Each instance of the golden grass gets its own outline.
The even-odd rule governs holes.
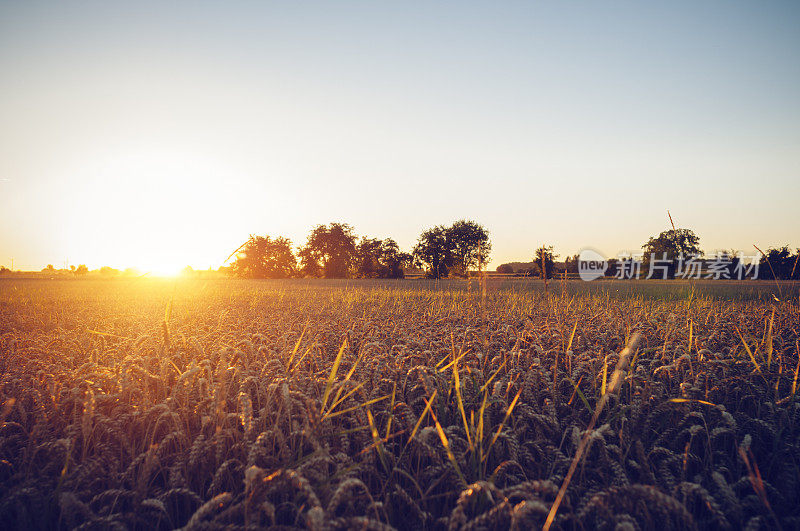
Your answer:
[[[798,303],[789,284],[778,302],[763,284],[704,285],[643,283],[641,288],[622,283],[576,284],[566,281],[545,293],[538,283],[482,281],[479,292],[451,281],[323,282],[167,281],[141,280],[134,282],[0,281],[0,520],[9,528],[125,527],[150,529],[264,527],[450,529],[464,528],[647,528],[657,521],[664,529],[771,527],[795,528],[800,494],[797,439],[800,434]]]

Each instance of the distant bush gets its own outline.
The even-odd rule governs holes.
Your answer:
[[[100,275],[104,276],[105,277],[109,277],[118,276],[121,272],[117,269],[113,268],[109,266],[102,266],[99,271]]]

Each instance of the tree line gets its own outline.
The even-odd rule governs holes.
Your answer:
[[[428,278],[444,278],[450,276],[466,276],[470,269],[485,267],[489,261],[491,246],[488,230],[475,221],[462,219],[449,226],[440,225],[424,230],[410,252],[403,252],[392,238],[379,239],[364,236],[359,238],[350,224],[336,222],[318,225],[311,230],[304,245],[295,252],[291,240],[283,236],[253,235],[231,255],[235,260],[222,270],[230,275],[242,278],[290,278],[301,277],[324,278],[404,278],[406,268],[422,268]]]
[[[392,238],[358,237],[350,224],[336,222],[318,225],[310,231],[306,243],[296,250],[289,238],[253,235],[228,258],[235,258],[230,265],[219,268],[220,272],[240,278],[375,278],[380,279],[403,278],[407,269],[421,270],[427,278],[466,277],[472,270],[485,268],[489,261],[492,248],[488,230],[476,221],[462,219],[448,226],[440,225],[423,230],[410,252],[403,252]],[[703,268],[712,267],[718,278],[739,278],[744,265],[735,251],[722,251],[706,257],[701,249],[699,237],[690,229],[674,228],[649,239],[642,247],[641,262],[633,275],[624,278],[648,278],[654,256],[658,262],[658,278],[686,278],[686,262],[690,257]],[[536,249],[530,262],[515,262],[502,264],[495,269],[500,273],[542,278],[552,278],[563,273],[576,275],[579,271],[578,254],[568,256],[560,263],[552,245],[543,245]],[[757,271],[760,279],[800,279],[800,249],[793,251],[786,245],[761,253]],[[613,277],[630,268],[632,258],[610,258],[604,276]],[[90,272],[85,264],[59,270],[49,263],[41,272],[81,277]],[[130,268],[124,272],[105,266],[94,272],[106,277],[140,275],[137,270]],[[0,275],[12,272],[0,265]],[[184,273],[193,271],[188,265]]]
[[[620,276],[620,270],[632,270],[632,275],[625,278],[646,278],[654,271],[653,278],[686,278],[691,271],[687,271],[690,258],[699,271],[706,271],[700,276],[724,279],[736,279],[740,277],[740,272],[749,268],[750,274],[755,270],[748,261],[742,262],[740,253],[733,250],[720,251],[707,256],[700,247],[700,239],[691,229],[673,228],[648,239],[642,246],[641,262],[637,268],[631,268],[632,257],[610,258],[605,273],[606,278]],[[543,245],[535,251],[531,262],[517,262],[502,264],[495,269],[500,273],[537,277],[545,276],[550,279],[561,273],[579,274],[579,254],[567,256],[562,263],[556,262],[558,255],[554,253],[552,245]],[[767,249],[763,254],[753,249],[753,256],[758,257],[757,272],[759,279],[800,279],[800,248],[793,253],[788,245]]]
[[[47,273],[59,275],[73,275],[77,277],[83,276],[89,273],[89,269],[84,263],[77,266],[71,265],[67,268],[56,269],[53,264],[49,264],[40,271],[43,273]],[[13,273],[10,269],[4,266],[0,266],[0,275]]]

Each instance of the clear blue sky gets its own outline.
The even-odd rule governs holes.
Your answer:
[[[493,264],[528,259],[537,245],[551,242],[563,256],[590,245],[609,255],[640,247],[648,237],[668,228],[667,208],[678,225],[695,229],[705,250],[800,243],[800,2],[281,2],[0,2],[0,263],[36,269],[65,261],[160,269],[217,266],[249,233],[287,235],[300,245],[313,225],[335,220],[350,222],[361,235],[393,237],[408,250],[425,227],[467,217],[489,227],[494,245]]]

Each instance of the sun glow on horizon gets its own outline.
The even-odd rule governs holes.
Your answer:
[[[123,270],[129,268],[154,276],[176,277],[188,266],[197,269],[216,268],[230,251],[233,242],[247,234],[247,230],[236,227],[241,221],[234,217],[220,214],[219,203],[228,201],[232,186],[228,177],[231,170],[211,157],[201,153],[139,145],[120,147],[95,158],[92,162],[65,172],[64,181],[69,184],[63,190],[69,210],[64,213],[63,242],[70,242],[67,251],[74,261],[91,264],[96,267],[109,266]]]
[[[154,277],[161,277],[172,278],[180,276],[186,266],[179,266],[172,264],[161,264],[150,267],[140,269],[149,276]]]

